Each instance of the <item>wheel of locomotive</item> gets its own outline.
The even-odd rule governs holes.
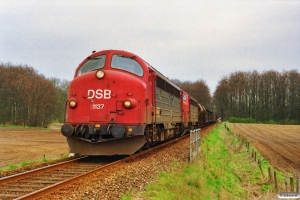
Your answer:
[[[171,129],[170,130],[170,134],[167,140],[169,141],[175,138],[175,131],[176,133],[175,128]]]
[[[175,136],[176,138],[180,136],[184,131],[184,126],[182,124],[178,124],[176,127]]]
[[[147,139],[147,141],[143,147],[145,149],[150,149],[152,145],[151,141],[148,141]]]
[[[153,129],[153,125],[150,125],[150,124],[146,126],[145,129],[144,133],[146,140],[146,142],[144,146],[145,149],[149,149],[152,145],[152,139]]]
[[[160,135],[162,131],[162,128],[158,125],[156,125],[154,132],[153,130],[152,140],[152,144],[155,145],[159,140],[158,135]]]

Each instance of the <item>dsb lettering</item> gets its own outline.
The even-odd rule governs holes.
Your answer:
[[[104,90],[100,89],[95,90],[91,89],[88,90],[88,95],[87,99],[91,99],[95,97],[97,99],[110,99],[111,97],[111,90],[105,89]]]

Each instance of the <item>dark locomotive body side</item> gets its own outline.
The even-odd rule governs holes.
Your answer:
[[[61,129],[62,134],[67,137],[68,144],[70,148],[70,153],[75,153],[85,155],[129,155],[134,153],[142,147],[150,147],[158,142],[169,140],[187,133],[193,128],[202,127],[215,119],[214,114],[206,109],[187,93],[175,85],[155,69],[139,57],[129,52],[113,50],[107,50],[94,53],[85,59],[77,68],[73,79],[70,84],[68,94],[68,99],[66,107],[66,122]]]

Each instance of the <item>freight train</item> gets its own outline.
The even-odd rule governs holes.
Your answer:
[[[174,84],[167,78],[157,70],[138,56],[130,52],[118,50],[103,50],[105,51],[94,52],[80,63],[75,72],[74,79],[70,82],[66,106],[66,117],[64,125],[61,128],[61,133],[66,137],[71,153],[83,155],[128,155],[133,154],[142,148],[149,148],[157,143],[173,139],[188,133],[192,129],[203,127],[216,122],[217,116],[202,105],[186,92]]]

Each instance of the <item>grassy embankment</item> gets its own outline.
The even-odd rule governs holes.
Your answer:
[[[145,200],[150,199],[185,199],[187,200],[194,199],[253,199],[259,197],[264,197],[261,199],[272,199],[276,193],[271,193],[273,187],[268,182],[267,177],[263,177],[258,166],[252,159],[248,149],[245,147],[244,142],[240,140],[235,136],[227,132],[222,123],[220,123],[217,128],[213,130],[210,134],[201,139],[201,155],[198,160],[191,164],[188,163],[181,167],[174,167],[174,170],[168,173],[161,172],[157,181],[146,186],[146,191],[142,193],[131,191],[121,199],[126,200],[133,199],[137,196]],[[263,169],[266,170],[269,163],[263,159],[262,164]]]

